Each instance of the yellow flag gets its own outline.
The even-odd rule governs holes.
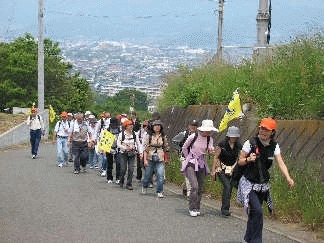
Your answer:
[[[228,125],[229,122],[234,119],[240,117],[240,116],[242,113],[241,105],[240,100],[239,94],[236,89],[234,92],[229,104],[226,110],[223,118],[220,123],[219,128],[219,132],[220,132],[226,129]]]
[[[109,153],[113,144],[114,144],[115,137],[116,136],[107,130],[104,130],[103,134],[100,139],[98,145],[98,149]]]
[[[49,106],[49,119],[51,123],[53,123],[55,119],[55,112],[52,106],[50,104]]]

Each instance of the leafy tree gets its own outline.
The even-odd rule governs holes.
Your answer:
[[[37,100],[38,86],[38,45],[34,38],[29,34],[25,34],[25,37],[20,37],[10,43],[0,43],[0,79],[1,85],[0,93],[2,93],[1,106],[23,106],[28,107]],[[84,111],[86,107],[90,106],[93,100],[93,94],[87,81],[79,76],[79,73],[71,74],[72,64],[64,61],[58,43],[54,43],[49,39],[44,39],[44,70],[45,106],[52,105],[54,109],[59,111],[63,110],[72,111]]]
[[[140,91],[133,89],[124,89],[117,93],[115,96],[111,97],[107,97],[105,104],[104,103],[105,110],[109,110],[109,111],[117,113],[124,112],[129,112],[130,107],[133,107],[135,111],[147,111],[147,108],[149,103],[148,98],[146,94]]]

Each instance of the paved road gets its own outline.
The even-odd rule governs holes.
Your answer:
[[[140,185],[134,185],[134,191],[125,190],[116,185],[107,183],[105,179],[99,176],[96,170],[90,170],[77,176],[72,173],[72,167],[57,168],[56,164],[55,145],[42,143],[40,147],[40,157],[34,161],[30,157],[30,148],[11,149],[0,152],[0,242],[112,242],[116,243],[151,242],[159,243],[170,242],[176,242],[195,243],[200,242],[237,243],[242,242],[246,222],[239,217],[222,218],[218,216],[219,212],[212,200],[201,208],[202,215],[195,218],[188,216],[187,201],[179,194],[177,188],[166,183],[166,197],[162,199],[157,199],[153,189],[146,195],[140,195]],[[290,243],[295,242],[313,242],[304,240],[290,232],[275,232],[271,230],[264,229],[264,243],[278,242]],[[291,234],[290,238],[283,235]]]

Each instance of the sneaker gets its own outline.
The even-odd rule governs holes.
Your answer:
[[[199,210],[197,210],[197,216],[200,216],[201,214]]]
[[[36,159],[36,155],[32,155],[32,159]]]
[[[153,188],[153,184],[151,183],[149,183],[148,187],[151,188]]]
[[[75,169],[74,174],[79,174],[79,172],[80,171],[76,170]]]
[[[96,166],[93,168],[97,169],[100,167]]]
[[[143,194],[147,194],[147,188],[144,188],[142,185],[141,193]]]
[[[108,184],[112,184],[114,182],[112,180],[108,180],[107,182]]]
[[[115,183],[115,184],[119,184],[120,180],[116,180]]]
[[[189,210],[189,213],[191,217],[197,217],[198,215],[196,210],[194,208],[193,210]]]
[[[82,170],[82,172],[87,172],[86,167],[83,167]]]
[[[63,166],[63,164],[58,164],[58,167],[62,168]]]
[[[89,169],[93,169],[95,167],[91,166],[90,165]]]
[[[163,193],[158,193],[157,196],[159,198],[164,198],[164,197]]]
[[[107,173],[104,169],[104,171],[102,171],[101,176],[104,177],[108,174]]]

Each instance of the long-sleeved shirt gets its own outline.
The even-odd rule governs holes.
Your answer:
[[[213,143],[213,139],[211,136],[209,143],[208,142],[207,137],[202,137],[199,131],[198,134],[196,141],[195,141],[190,149],[190,152],[188,152],[188,148],[190,145],[195,136],[195,134],[191,134],[187,139],[184,144],[182,148],[182,152],[185,158],[186,158],[183,164],[182,165],[181,172],[185,174],[188,163],[190,163],[194,164],[195,170],[196,172],[200,168],[205,168],[206,174],[210,174],[210,170],[207,163],[206,157],[206,153],[209,151],[213,151],[214,149]],[[207,145],[208,144],[208,148]]]
[[[143,153],[141,144],[137,135],[134,133],[129,134],[125,131],[123,131],[119,133],[117,140],[117,146],[119,149],[121,153],[127,152],[126,151],[127,145],[132,147],[137,150],[138,153],[141,154]],[[123,132],[124,134],[124,139],[122,139],[123,137]],[[134,134],[135,136],[135,137],[133,136]]]

